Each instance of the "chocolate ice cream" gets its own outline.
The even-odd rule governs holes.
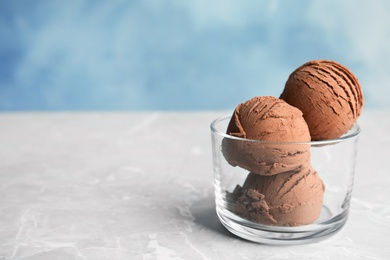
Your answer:
[[[291,142],[306,142],[310,141],[310,136],[307,124],[303,118],[300,110],[288,104],[284,101],[270,96],[254,97],[254,98],[237,106],[232,117],[226,132],[234,138],[224,138],[222,145],[222,151],[224,156],[230,165],[235,166],[239,166],[253,173],[261,175],[272,175],[288,171],[298,171],[311,160],[309,152],[310,146],[307,144],[299,144]]]
[[[242,217],[251,221],[266,225],[287,226],[296,226],[310,224],[314,222],[319,217],[322,206],[324,191],[324,185],[317,173],[311,167],[307,167],[298,172],[288,172],[282,173],[272,176],[260,176],[256,174],[250,173],[246,179],[243,187],[237,186],[234,195],[238,197],[235,208],[235,212]]]
[[[361,87],[358,80],[350,70],[344,66],[336,62],[327,60],[314,60],[306,63],[299,67],[290,75],[287,81],[283,92],[280,97],[291,105],[301,110],[309,128],[312,140],[325,140],[337,138],[348,131],[356,121],[361,112],[364,101]]]

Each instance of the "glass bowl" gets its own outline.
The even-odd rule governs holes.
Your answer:
[[[313,242],[321,240],[333,234],[342,228],[347,221],[354,178],[357,150],[358,137],[360,132],[360,127],[356,124],[345,134],[338,139],[297,143],[283,143],[251,140],[234,137],[225,133],[231,117],[226,116],[215,120],[211,124],[211,130],[213,165],[215,180],[215,191],[216,211],[220,221],[230,232],[242,238],[259,243],[274,245],[300,244]],[[301,216],[303,220],[312,215],[310,223],[297,223],[288,219],[289,215],[285,213],[287,220],[283,222],[273,223],[257,219],[263,219],[263,212],[253,211],[249,214],[244,214],[239,206],[242,201],[242,192],[246,183],[246,179],[255,172],[267,176],[262,179],[268,180],[273,175],[284,174],[282,170],[270,171],[268,165],[280,165],[281,156],[265,156],[270,162],[254,164],[249,161],[256,157],[261,158],[275,150],[287,150],[289,154],[293,150],[300,150],[300,157],[295,161],[306,161],[317,174],[322,181],[325,188],[323,193],[322,202],[317,208],[296,208],[294,217]],[[294,165],[294,169],[285,168],[287,172],[292,172],[300,166],[293,161],[287,165]],[[239,154],[249,149],[250,155],[241,160]],[[233,152],[226,152],[226,146]]]

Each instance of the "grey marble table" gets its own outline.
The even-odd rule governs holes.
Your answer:
[[[91,259],[95,260],[102,259],[390,259],[390,168],[386,165],[390,160],[390,111],[365,111],[359,120],[362,130],[360,138],[358,158],[350,217],[347,223],[339,233],[321,242],[305,245],[281,247],[266,246],[246,241],[228,233],[218,221],[214,208],[213,179],[209,124],[215,118],[229,113],[225,111],[209,112],[142,112],[116,113],[0,113],[0,259]]]

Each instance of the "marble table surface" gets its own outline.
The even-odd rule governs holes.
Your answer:
[[[214,118],[224,115],[229,111],[193,112],[112,112],[0,113],[0,259],[72,259],[76,260],[123,259],[390,259],[390,171],[386,164],[389,160],[390,134],[390,111],[372,111],[368,110],[358,119],[362,129],[360,138],[355,183],[349,220],[342,230],[333,236],[321,242],[295,246],[268,246],[245,241],[229,233],[219,222],[215,212],[211,147],[209,124]]]

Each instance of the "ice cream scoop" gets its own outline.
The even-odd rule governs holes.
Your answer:
[[[348,131],[356,121],[361,112],[364,101],[361,87],[359,81],[349,69],[342,65],[336,62],[327,60],[314,60],[304,64],[291,73],[286,83],[280,98],[284,100],[291,105],[301,110],[309,128],[312,140],[325,140],[337,138]]]
[[[261,175],[272,175],[288,171],[298,171],[310,161],[309,144],[300,144],[292,142],[306,142],[310,141],[310,135],[309,130],[300,110],[288,104],[284,100],[269,96],[263,96],[259,97],[255,97],[237,106],[232,116],[227,129],[227,134],[233,137],[226,137],[222,142],[222,152],[229,165],[242,167],[253,173]]]
[[[324,191],[325,187],[317,172],[315,172],[310,166],[298,172],[288,172],[282,173],[272,176],[261,176],[251,173],[247,176],[242,188],[238,185],[234,193],[237,198],[235,208],[235,212],[242,217],[251,221],[267,225],[286,226],[298,226],[312,223],[319,217],[322,206]]]

